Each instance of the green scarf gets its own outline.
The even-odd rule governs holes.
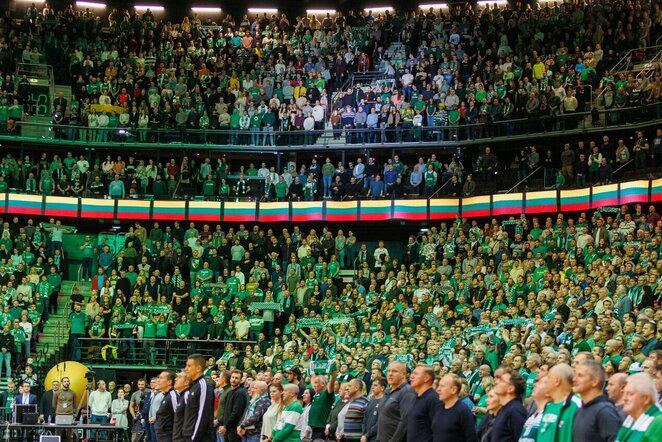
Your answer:
[[[638,442],[644,440],[644,436],[656,417],[662,414],[659,404],[654,404],[646,410],[636,421],[630,416],[627,417],[617,435],[615,442]]]

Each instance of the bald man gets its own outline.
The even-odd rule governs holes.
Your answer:
[[[390,388],[386,393],[384,403],[379,413],[378,424],[378,431],[377,440],[380,442],[404,442],[406,438],[407,428],[407,417],[416,399],[417,395],[412,386],[407,383],[407,367],[405,363],[400,361],[396,361],[389,364],[387,371],[387,378]]]
[[[622,422],[627,416],[623,409],[624,405],[624,389],[626,384],[627,374],[623,373],[615,373],[608,380],[606,389],[608,396],[614,403],[616,407],[616,410]]]
[[[259,439],[261,433],[263,417],[270,405],[271,401],[267,393],[268,387],[266,382],[262,381],[253,381],[250,386],[249,393],[251,396],[251,400],[245,415],[239,425],[238,434],[247,440]]]
[[[410,378],[410,385],[416,391],[417,396],[412,409],[409,413],[407,431],[407,442],[433,442],[432,421],[437,409],[442,405],[437,394],[432,387],[435,378],[433,366],[425,364],[419,364],[414,370]]]
[[[567,441],[572,440],[572,431],[575,413],[581,405],[581,400],[573,392],[573,368],[566,364],[558,364],[551,368],[547,376],[547,394],[551,401],[545,406],[537,438],[537,442],[544,442]]]

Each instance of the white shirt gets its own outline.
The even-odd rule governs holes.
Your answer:
[[[91,414],[96,415],[102,416],[106,416],[111,406],[112,400],[112,396],[110,392],[106,391],[94,390],[90,395],[88,403],[90,410]]]

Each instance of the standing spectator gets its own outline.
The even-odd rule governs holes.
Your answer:
[[[475,419],[471,410],[458,399],[462,388],[461,378],[455,374],[447,374],[440,379],[436,391],[442,404],[437,408],[432,421],[433,438],[434,442],[456,441],[459,442],[476,442],[477,438],[475,428]]]
[[[126,431],[124,440],[130,440],[130,430],[129,426],[128,415],[129,401],[124,398],[126,394],[124,389],[118,389],[117,392],[117,398],[112,401],[111,406],[111,418],[115,426],[122,427],[126,428]]]
[[[587,163],[586,157],[584,153],[580,153],[578,162],[576,163],[574,168],[575,170],[575,182],[577,187],[585,187],[587,182],[587,177],[589,170],[588,161]]]
[[[331,198],[331,186],[333,177],[336,172],[334,165],[331,163],[331,159],[327,156],[325,163],[322,167],[321,171],[323,182],[323,198]]]
[[[519,442],[536,442],[545,405],[549,402],[549,397],[547,394],[547,377],[539,372],[537,381],[533,387],[533,391],[531,395],[533,409],[533,413],[528,418],[525,423],[520,437]]]
[[[627,415],[624,411],[624,390],[627,378],[627,374],[623,373],[615,373],[609,377],[606,389],[609,399],[614,403],[615,407],[621,421],[624,421]]]
[[[206,365],[206,358],[199,354],[194,354],[187,357],[186,368],[186,373],[190,381],[189,395],[184,416],[183,429],[183,435],[189,442],[205,442],[213,439],[213,412],[214,400],[213,387],[203,375]]]
[[[656,402],[656,390],[654,380],[646,373],[637,373],[628,377],[624,391],[624,410],[628,415],[620,429],[616,437],[616,441],[621,442],[632,441],[653,442],[659,440],[660,434],[662,427],[662,412],[659,405]]]
[[[429,199],[433,194],[437,184],[438,175],[434,168],[433,164],[428,164],[427,169],[423,177],[424,185],[424,196]]]
[[[108,417],[112,401],[112,396],[106,389],[106,384],[104,380],[99,380],[97,383],[97,389],[90,394],[88,402],[88,406],[90,410],[92,423],[101,423],[103,424],[108,423]],[[89,435],[93,440],[96,436],[96,431],[92,430]],[[104,437],[103,433],[100,437]]]
[[[432,422],[438,408],[442,406],[437,395],[432,386],[434,379],[434,371],[432,367],[428,365],[418,365],[414,370],[411,376],[411,386],[415,391],[417,396],[407,418],[406,441],[411,442],[417,441],[424,442],[431,442],[433,439]]]
[[[378,420],[380,409],[384,401],[384,393],[386,386],[386,380],[380,376],[376,378],[372,379],[371,391],[372,397],[368,403],[365,414],[360,442],[375,442],[377,435]]]
[[[239,442],[241,439],[237,432],[238,425],[245,412],[248,405],[248,393],[241,383],[242,376],[242,372],[238,370],[232,370],[230,380],[231,389],[226,400],[224,414],[219,429],[219,433],[225,436],[226,442]],[[204,363],[204,359],[200,360]],[[201,441],[208,439],[200,439]]]
[[[647,168],[646,162],[650,148],[648,141],[645,139],[643,131],[638,131],[636,140],[633,148],[635,164],[635,170],[643,170]]]
[[[573,442],[585,442],[600,441],[609,442],[613,441],[620,427],[621,421],[613,403],[602,393],[606,378],[604,369],[597,361],[585,360],[574,367],[573,392],[581,397],[582,405],[576,412],[572,432]]]
[[[190,379],[186,373],[183,371],[176,376],[174,387],[179,396],[173,423],[173,442],[185,442],[190,441],[184,435],[184,426],[188,403],[189,403],[190,389]],[[208,440],[214,440],[212,435]]]
[[[63,377],[60,382],[62,388],[55,392],[53,396],[53,406],[55,409],[55,423],[61,425],[70,425],[73,421],[74,416],[77,414],[77,409],[76,395],[70,388],[70,381],[68,377]]]
[[[297,399],[299,392],[299,388],[295,385],[288,384],[283,386],[283,402],[284,408],[274,428],[272,436],[272,442],[300,442],[303,423],[303,408],[301,404]]]
[[[364,395],[365,389],[365,384],[360,379],[353,379],[348,382],[347,390],[349,398],[347,407],[339,414],[339,421],[342,420],[338,425],[338,430],[336,433],[337,438],[349,442],[359,442],[362,434],[363,423],[368,402],[368,398]]]
[[[537,442],[547,442],[572,440],[572,436],[574,419],[577,410],[581,405],[581,400],[572,392],[573,384],[573,368],[564,363],[561,363],[551,368],[548,373],[547,378],[547,391],[550,401],[545,407],[543,414],[540,428],[538,432]]]
[[[5,324],[3,328],[3,332],[0,336],[0,378],[2,373],[2,365],[4,365],[6,373],[6,378],[11,380],[12,368],[11,362],[12,358],[11,355],[12,351],[15,347],[14,338],[10,331],[9,325]]]
[[[172,442],[173,438],[173,428],[176,409],[178,402],[178,394],[174,389],[175,377],[175,373],[169,370],[162,372],[159,376],[159,391],[163,394],[163,398],[156,412],[156,418],[155,433],[157,442]]]
[[[40,414],[39,421],[45,423],[55,423],[55,409],[53,404],[53,400],[55,393],[59,390],[60,386],[60,382],[57,380],[53,380],[51,384],[51,389],[45,392],[42,396],[39,403],[39,410]]]
[[[490,441],[495,442],[516,441],[518,440],[527,417],[526,411],[522,403],[522,396],[525,391],[526,382],[521,374],[509,368],[504,370],[500,377],[495,376],[495,385],[494,389],[500,402],[501,407],[494,420]]]
[[[308,418],[308,425],[312,430],[311,439],[325,439],[324,432],[327,420],[335,401],[335,392],[336,374],[334,370],[328,377],[324,375],[315,375],[312,379],[312,385],[315,392],[310,408]]]
[[[250,387],[251,399],[246,412],[239,425],[238,432],[239,436],[242,436],[244,442],[259,442],[260,440],[263,421],[263,417],[270,405],[271,401],[267,392],[268,387],[265,381],[253,381]]]
[[[387,373],[387,380],[390,387],[385,396],[383,405],[378,420],[378,431],[377,440],[381,442],[404,442],[407,437],[407,431],[409,416],[417,397],[417,395],[413,388],[406,381],[407,368],[405,363],[400,361],[394,361],[388,366]]]

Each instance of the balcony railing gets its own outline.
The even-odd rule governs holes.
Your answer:
[[[136,128],[128,127],[94,128],[72,125],[59,125],[20,121],[12,133],[0,133],[0,141],[13,141],[36,142],[43,144],[65,142],[70,145],[99,148],[110,145],[136,145],[142,149],[193,146],[222,150],[264,151],[272,150],[277,151],[298,150],[302,147],[317,147],[346,149],[384,146],[390,148],[407,145],[436,147],[445,146],[454,148],[458,145],[484,144],[504,140],[528,139],[533,136],[553,137],[629,127],[643,127],[656,123],[662,116],[662,101],[657,103],[622,108],[596,109],[592,112],[580,112],[563,114],[556,116],[542,116],[469,124],[438,126],[415,126],[410,122],[395,127],[361,128],[341,128],[317,130],[292,130],[288,131],[270,130],[191,129],[186,127],[170,128]],[[50,137],[35,137],[21,134],[35,133],[36,127],[45,128]]]

